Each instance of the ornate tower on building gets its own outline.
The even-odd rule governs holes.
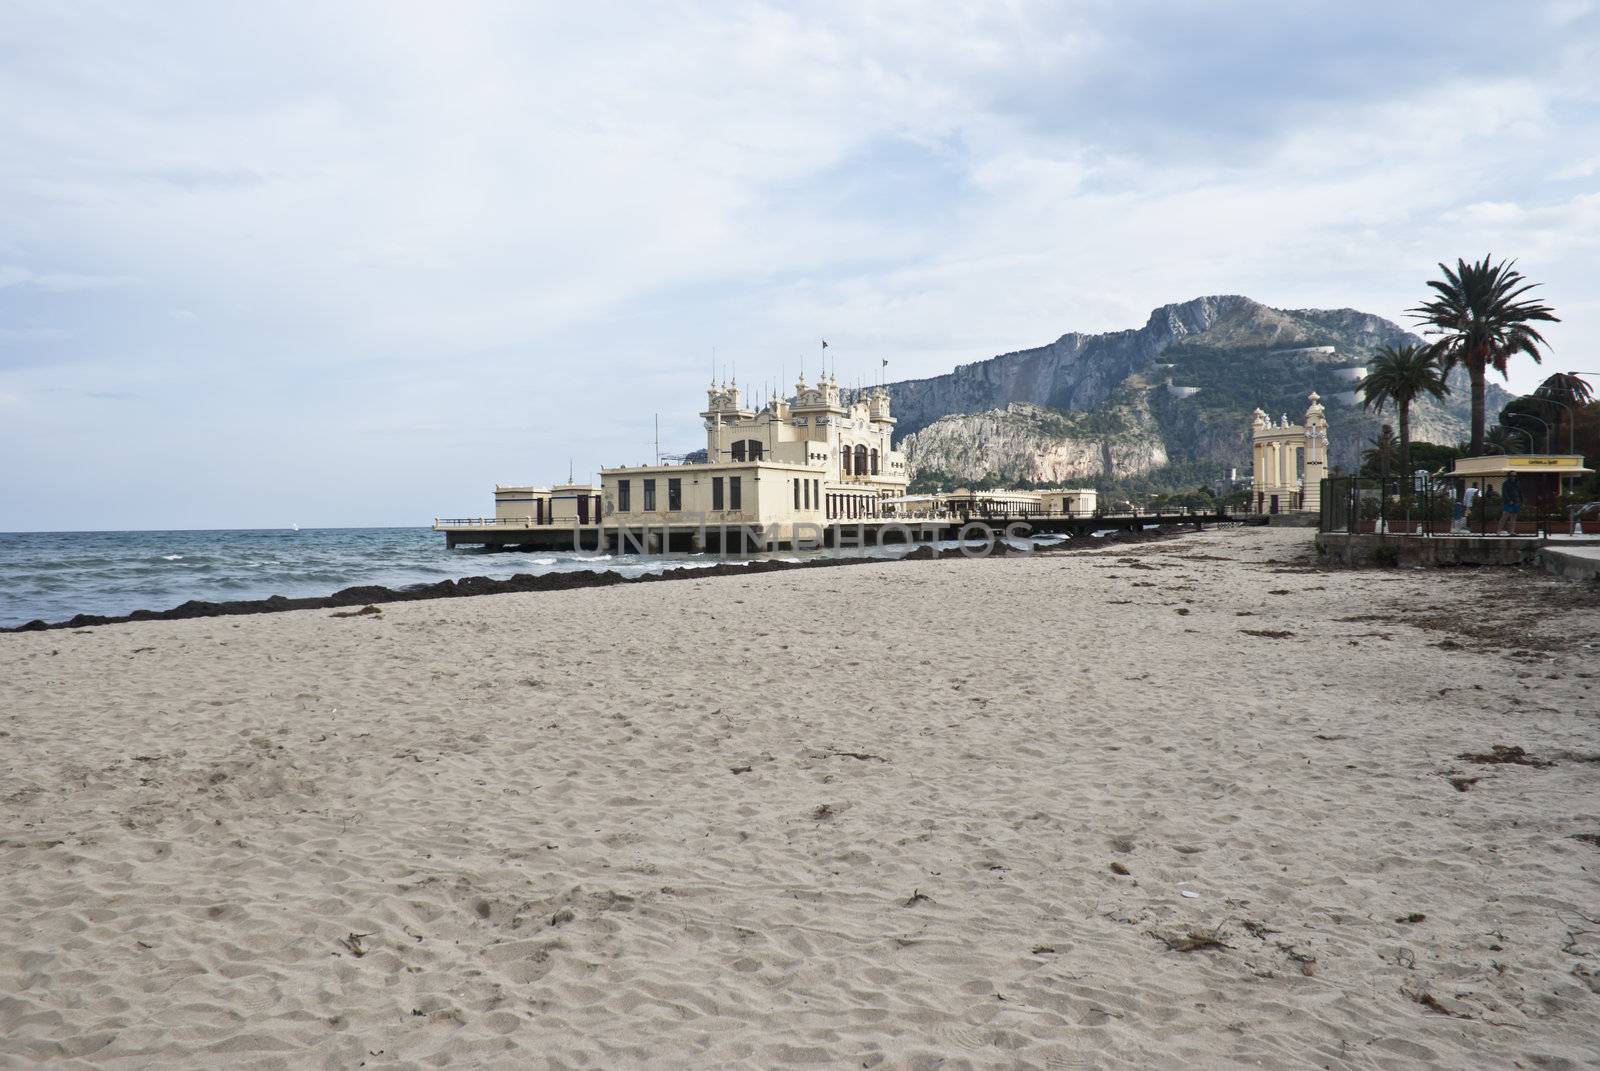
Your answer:
[[[1309,404],[1305,414],[1304,427],[1304,446],[1301,509],[1310,512],[1320,512],[1320,499],[1321,483],[1326,475],[1327,443],[1327,423],[1319,395],[1314,391],[1308,395]]]

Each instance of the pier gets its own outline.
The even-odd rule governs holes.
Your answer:
[[[1148,526],[1179,524],[1265,523],[1265,518],[1247,514],[1183,509],[1049,515],[1031,512],[864,518],[815,524],[804,522],[773,524],[718,518],[668,517],[657,523],[586,523],[558,520],[475,518],[435,518],[433,529],[444,534],[448,548],[475,547],[511,551],[573,551],[616,554],[721,553],[848,548],[897,544],[912,545],[961,539],[1024,539],[1040,535],[1089,536],[1096,532],[1138,530]]]

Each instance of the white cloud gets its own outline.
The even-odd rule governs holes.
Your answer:
[[[105,276],[64,272],[40,272],[18,265],[0,265],[0,288],[25,287],[48,292],[65,292],[102,289],[126,284],[131,281],[124,277]]]
[[[453,423],[484,430],[505,479],[534,478],[572,451],[582,467],[641,456],[632,427],[660,408],[671,435],[693,438],[693,406],[713,345],[755,382],[789,375],[826,333],[847,376],[889,357],[893,375],[927,374],[1064,333],[1139,326],[1153,305],[1223,291],[1289,306],[1352,305],[1400,319],[1441,258],[1515,255],[1567,317],[1551,339],[1576,350],[1600,328],[1589,304],[1596,225],[1594,166],[1577,148],[1600,143],[1600,59],[1593,19],[1575,5],[1550,5],[1545,20],[1507,20],[1496,4],[1460,4],[1448,24],[1408,8],[1234,3],[1204,11],[1159,4],[671,6],[382,5],[158,9],[13,6],[0,15],[0,34],[24,44],[0,73],[6,158],[1,164],[0,366],[33,368],[34,384],[135,392],[198,436],[291,422],[301,433],[279,448],[289,470],[301,450],[330,510],[350,510],[347,486],[372,485],[389,521],[476,499],[487,462],[420,430]],[[29,431],[36,461],[60,476],[122,461],[138,428],[107,423],[105,444],[54,450],[70,420],[59,400]],[[155,435],[129,495],[167,479]]]

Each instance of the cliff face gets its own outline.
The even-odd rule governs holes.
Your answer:
[[[1143,475],[1172,462],[1196,462],[1219,468],[1250,468],[1250,418],[1257,405],[1273,416],[1300,419],[1312,390],[1322,395],[1330,425],[1330,456],[1334,464],[1352,470],[1380,423],[1397,423],[1396,413],[1366,411],[1353,396],[1355,382],[1377,347],[1422,341],[1392,322],[1355,310],[1278,310],[1237,295],[1205,297],[1155,310],[1143,328],[1097,335],[1067,334],[1050,345],[989,358],[935,378],[889,383],[903,444],[915,475],[937,474],[966,482],[988,477],[1046,483]],[[1452,393],[1442,401],[1424,400],[1413,407],[1413,439],[1449,444],[1466,437],[1469,399],[1465,374],[1458,371],[1451,378]],[[1511,396],[1491,385],[1489,411],[1495,413]]]
[[[1092,414],[1066,414],[1027,403],[1015,403],[1002,410],[944,417],[906,439],[903,447],[914,475],[936,475],[953,484],[997,477],[1010,483],[1059,484],[1078,483],[1099,477],[1142,476],[1162,467],[1169,461],[1160,429],[1143,398],[1136,397],[1105,405]]]
[[[1047,346],[1006,354],[963,366],[944,376],[888,384],[901,435],[908,435],[949,414],[982,412],[1020,402],[1064,410],[1088,410],[1103,401],[1131,374],[1149,365],[1175,341],[1208,332],[1224,317],[1245,305],[1261,308],[1247,298],[1231,296],[1201,298],[1155,310],[1143,328],[1097,335],[1067,334]]]

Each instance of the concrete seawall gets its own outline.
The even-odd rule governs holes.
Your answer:
[[[1434,536],[1428,537],[1365,534],[1317,533],[1316,544],[1319,556],[1335,563],[1349,565],[1368,565],[1381,564],[1407,566],[1486,565],[1516,566],[1533,564],[1543,541],[1533,537]]]
[[[1565,547],[1545,546],[1538,555],[1538,562],[1547,572],[1570,579],[1591,580],[1600,579],[1600,546],[1579,546]]]
[[[1318,533],[1315,540],[1318,554],[1325,561],[1342,565],[1445,566],[1466,565],[1539,567],[1555,575],[1583,579],[1600,576],[1600,539],[1570,544],[1553,544],[1536,537],[1434,536],[1428,537],[1366,534]]]

